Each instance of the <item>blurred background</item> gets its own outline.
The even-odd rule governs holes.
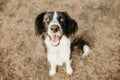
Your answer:
[[[120,80],[120,0],[0,0],[0,80]],[[49,65],[46,58],[46,54],[44,50],[44,47],[41,40],[35,36],[34,25],[35,20],[36,16],[42,12],[45,11],[64,11],[68,13],[72,18],[76,20],[79,26],[79,28],[78,33],[84,36],[89,37],[89,41],[93,46],[91,47],[92,51],[90,55],[85,58],[81,58],[82,52],[78,50],[73,52],[71,56],[72,60],[72,65],[74,72],[71,76],[67,75],[65,69],[65,65],[61,67],[58,68],[58,71],[56,75],[52,77],[48,77],[49,69]]]

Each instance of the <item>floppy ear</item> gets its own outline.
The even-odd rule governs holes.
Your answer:
[[[73,34],[75,34],[75,33],[78,29],[78,25],[76,21],[69,16],[65,11],[64,14],[67,20],[67,26],[66,30],[67,36],[69,36]]]
[[[68,23],[68,27],[67,31],[69,35],[74,34],[75,34],[75,33],[78,29],[78,25],[76,21],[73,19],[69,18]]]
[[[37,16],[35,22],[35,34],[37,35],[41,35],[44,31],[45,33],[45,29],[43,21],[44,16],[46,13],[47,12],[43,12]]]

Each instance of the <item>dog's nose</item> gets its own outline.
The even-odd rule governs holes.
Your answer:
[[[51,31],[55,33],[59,31],[59,26],[57,25],[52,25],[51,27]]]

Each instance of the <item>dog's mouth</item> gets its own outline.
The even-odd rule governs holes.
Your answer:
[[[50,43],[54,46],[58,46],[60,42],[61,36],[56,34],[54,34],[48,37],[50,37]]]

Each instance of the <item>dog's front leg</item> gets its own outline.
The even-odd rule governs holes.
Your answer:
[[[69,75],[71,75],[73,72],[73,70],[71,66],[71,60],[68,60],[66,63],[66,70]]]
[[[49,75],[51,76],[55,75],[56,71],[56,64],[52,63],[50,63],[51,70],[50,68]]]

